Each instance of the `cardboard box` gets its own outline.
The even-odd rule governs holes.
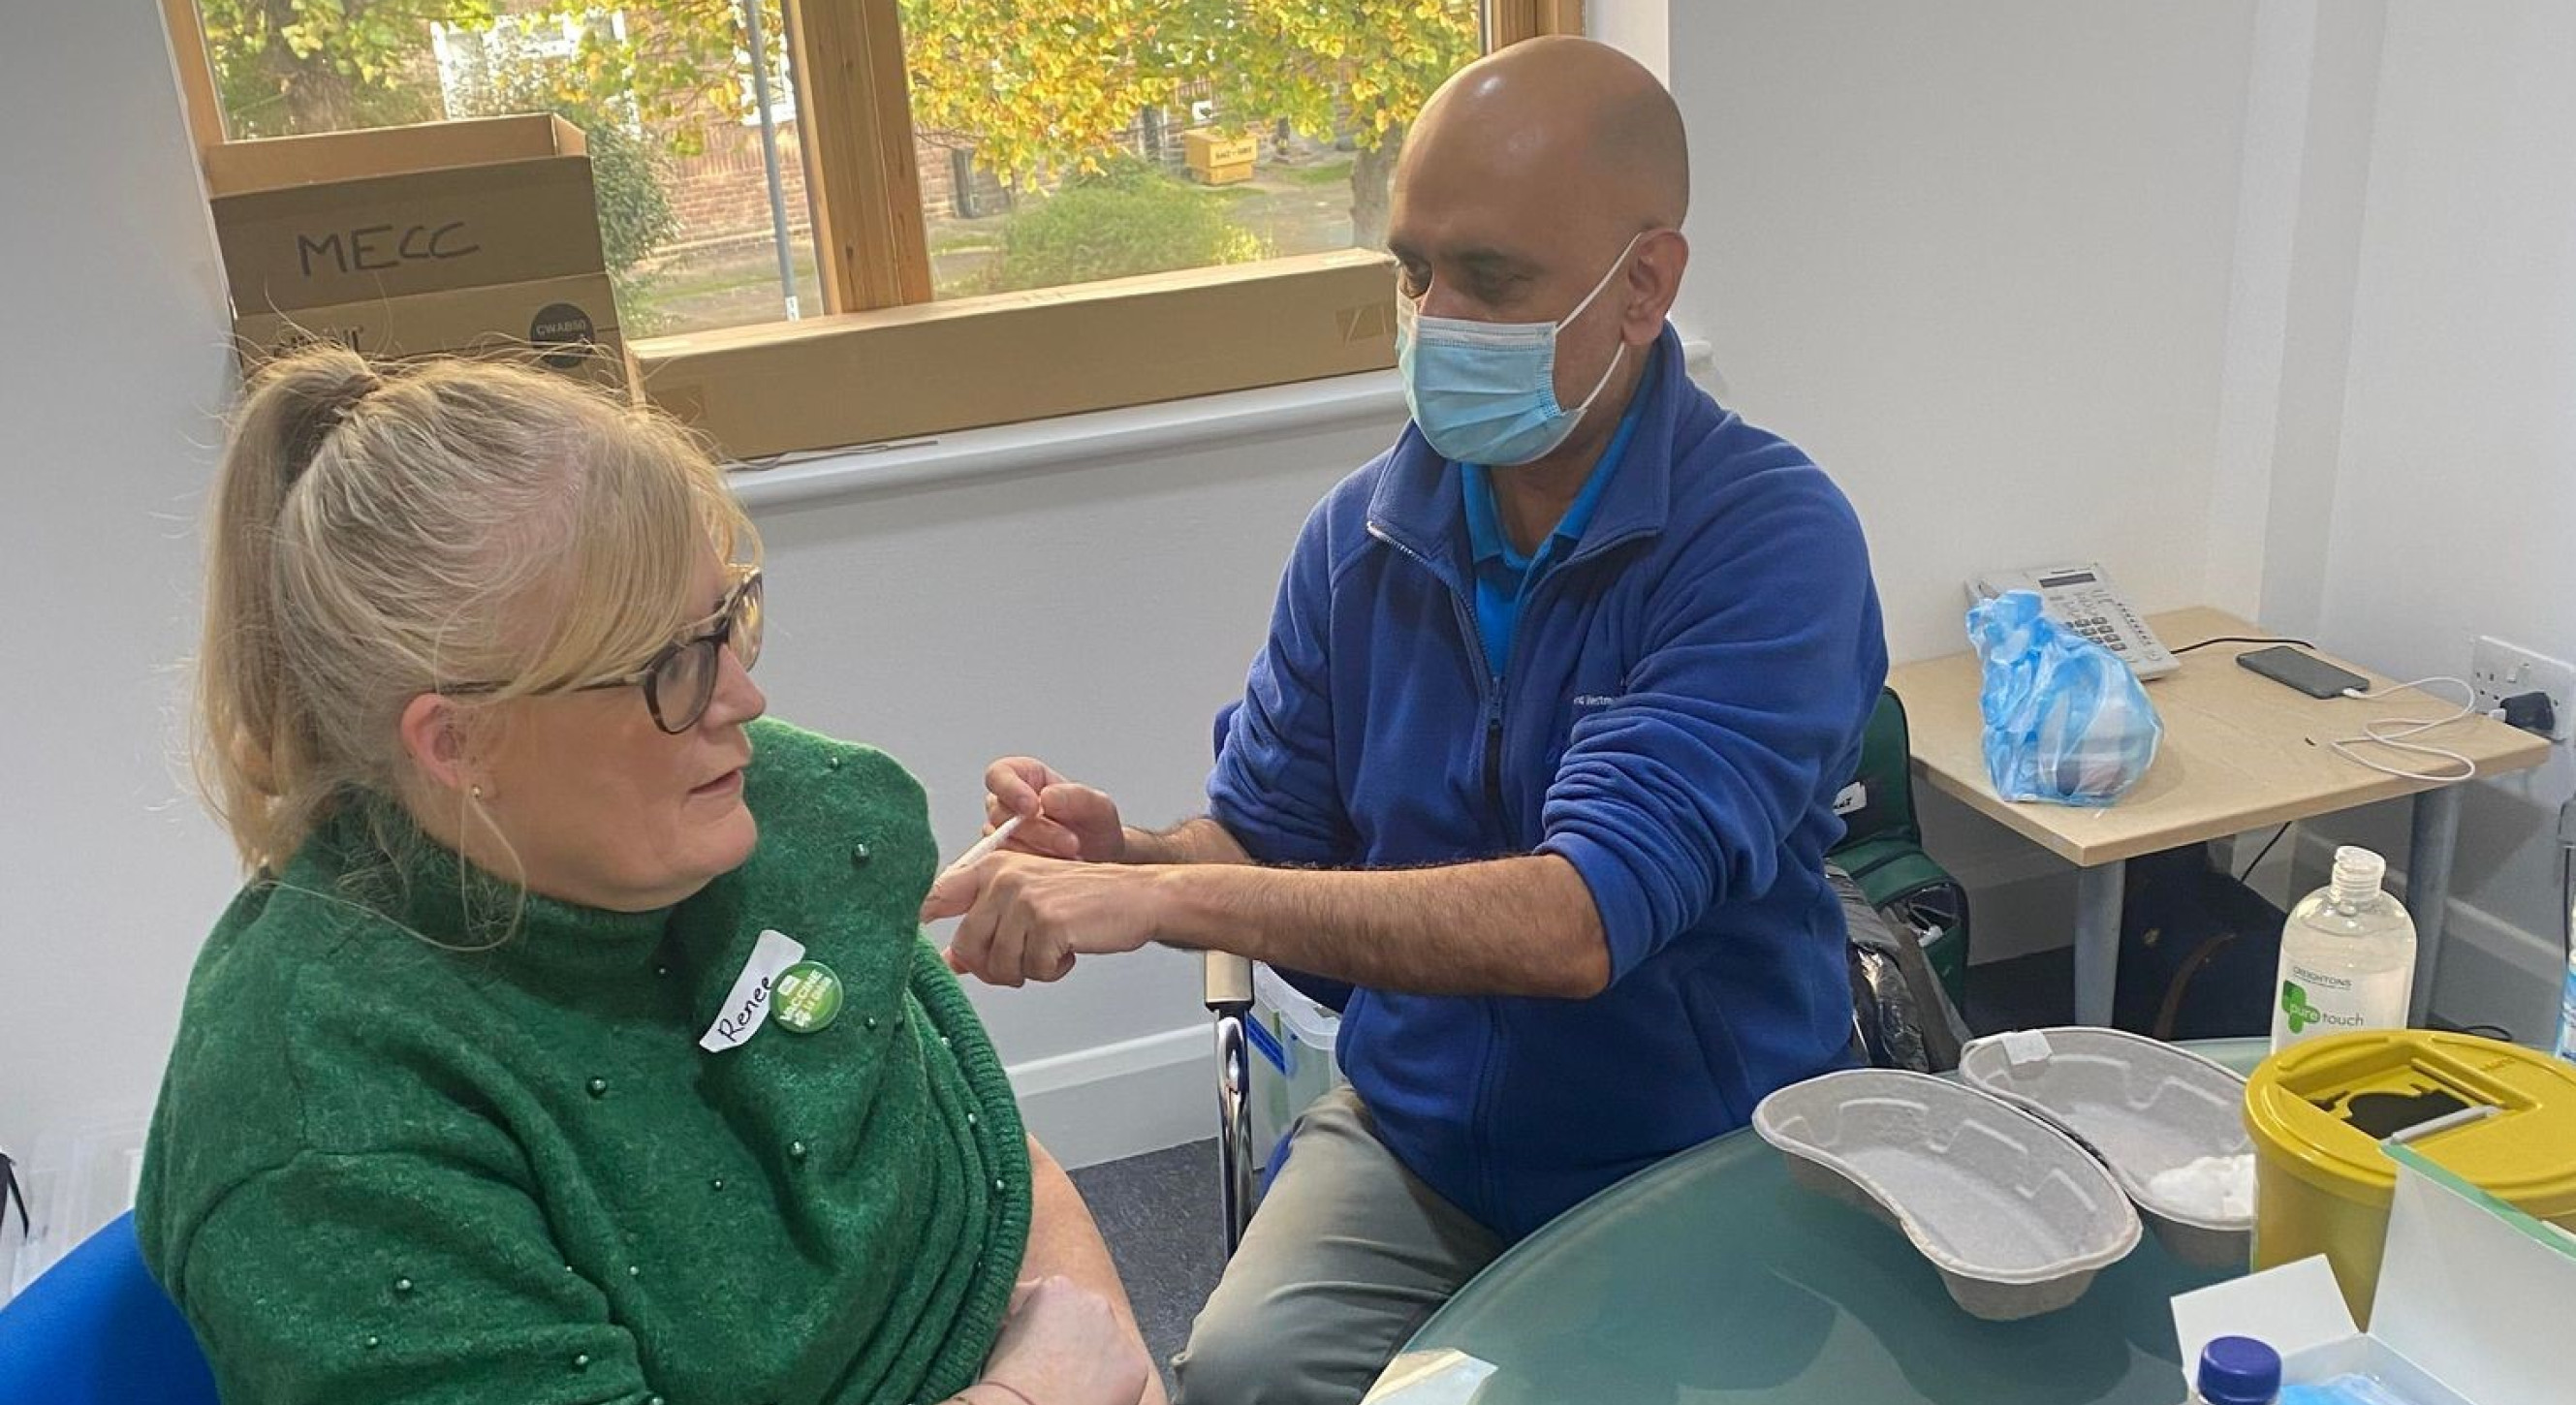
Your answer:
[[[2358,1331],[2328,1260],[2317,1256],[2176,1297],[2171,1307],[2186,1374],[2208,1341],[2223,1334],[2255,1337],[2282,1352],[2285,1384],[2315,1384],[2346,1374],[2374,1375],[2423,1405],[2557,1405],[2568,1398],[2568,1369],[2562,1346],[2567,1306],[2576,1302],[2576,1235],[2522,1212],[2463,1181],[2411,1146],[2391,1144],[2387,1153],[2400,1164],[2369,1332]]]
[[[736,459],[838,447],[1380,369],[1393,365],[1393,264],[1381,253],[1355,250],[807,319],[789,324],[646,339],[632,344],[646,398],[710,435]]]
[[[333,341],[373,358],[396,360],[436,354],[504,357],[567,372],[624,394],[633,387],[624,345],[618,331],[613,286],[603,274],[414,295],[410,297],[235,317],[235,336],[246,365],[316,341]]]
[[[593,356],[555,352],[541,361],[597,379],[624,359],[614,300],[607,284],[590,167],[581,132],[557,117],[535,115],[222,144],[204,153],[211,205],[244,354],[251,360],[288,342],[322,335],[380,355],[467,354],[582,339],[599,349]]]

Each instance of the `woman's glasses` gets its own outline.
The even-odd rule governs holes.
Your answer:
[[[714,614],[693,627],[693,632],[665,646],[637,671],[578,685],[571,691],[599,691],[640,685],[652,720],[666,734],[683,735],[699,723],[712,701],[721,674],[721,651],[729,647],[745,671],[751,670],[760,655],[763,627],[763,583],[758,568],[739,565],[730,568],[735,582]],[[452,695],[497,692],[502,685],[483,683],[444,686],[437,691]]]
[[[577,691],[601,690],[641,684],[648,708],[658,727],[669,735],[685,734],[701,720],[713,697],[721,671],[720,650],[730,646],[746,673],[755,665],[761,648],[763,625],[763,584],[758,568],[736,566],[736,583],[702,631],[666,645],[640,671],[583,685]]]

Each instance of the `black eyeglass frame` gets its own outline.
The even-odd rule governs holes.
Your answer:
[[[716,652],[731,646],[746,672],[755,665],[761,649],[765,592],[760,568],[738,564],[730,569],[737,579],[716,611],[698,623],[708,626],[702,631],[671,641],[635,671],[566,687],[563,692],[588,692],[640,686],[655,725],[667,735],[684,735],[703,718],[720,680],[722,661]],[[662,690],[663,671],[692,650],[702,651],[707,658],[697,696],[677,715],[666,712]],[[446,684],[433,690],[442,695],[469,696],[498,692],[507,685],[491,682]]]

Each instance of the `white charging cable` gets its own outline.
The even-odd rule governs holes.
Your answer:
[[[2445,676],[2422,679],[2373,692],[2347,688],[2341,696],[2360,701],[2378,701],[2406,691],[2424,692],[2429,697],[2428,684],[2450,684],[2460,688],[2466,700],[2452,714],[2435,719],[2385,718],[2366,723],[2361,736],[2333,740],[2329,746],[2346,760],[2384,774],[2413,781],[2450,783],[2474,779],[2479,772],[2475,761],[2463,753],[2411,740],[2427,732],[2465,720],[2478,713],[2475,688],[2464,679]],[[2410,770],[2380,762],[2360,753],[2356,748],[2368,745],[2433,758],[2452,768],[2439,772]]]

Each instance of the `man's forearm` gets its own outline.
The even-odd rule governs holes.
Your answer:
[[[1201,815],[1163,831],[1149,831],[1130,826],[1126,828],[1123,862],[1138,865],[1226,864],[1249,864],[1252,859],[1224,826],[1211,817]]]
[[[1221,950],[1372,988],[1426,994],[1494,994],[1586,998],[1607,988],[1611,968],[1600,918],[1587,886],[1571,863],[1553,854],[1411,870],[1308,870],[1258,867],[1239,860],[1199,859],[1157,877],[1168,888],[1159,938],[1174,945]]]

